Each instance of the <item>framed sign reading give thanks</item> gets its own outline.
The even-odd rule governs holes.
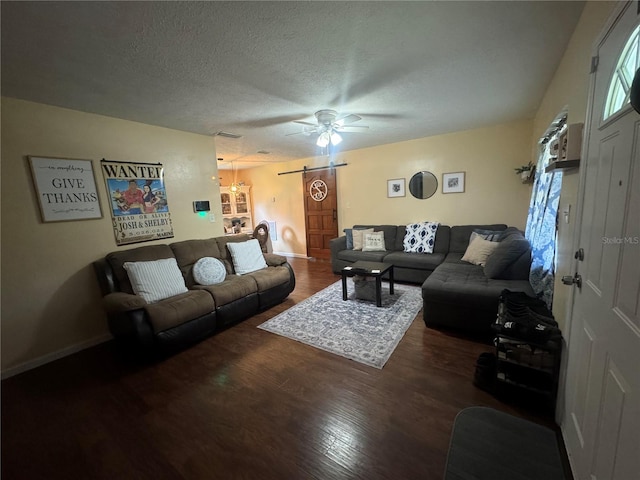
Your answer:
[[[29,162],[43,222],[49,222],[79,220],[102,218],[102,214],[91,161],[45,157],[28,156]]]

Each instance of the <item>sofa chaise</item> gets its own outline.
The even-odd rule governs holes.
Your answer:
[[[103,305],[107,315],[110,332],[117,340],[148,351],[167,352],[183,348],[212,334],[220,327],[240,321],[283,301],[295,288],[294,272],[284,256],[262,252],[256,240],[245,234],[212,238],[182,241],[170,244],[152,245],[109,253],[103,258],[93,263],[104,296]],[[132,263],[136,267],[161,264],[164,269],[164,260],[170,269],[160,283],[160,290],[171,284],[177,284],[176,291],[167,290],[166,298],[147,302],[145,292],[136,293],[130,277]],[[261,268],[248,273],[237,274],[236,260],[230,250],[252,245],[248,241],[255,242],[258,252],[251,250],[263,264]],[[199,283],[194,276],[195,266],[206,265],[202,259],[212,262],[222,270],[214,272],[218,277],[214,283],[201,280],[204,284]],[[136,284],[138,290],[144,289]]]
[[[486,225],[466,225],[456,226],[438,225],[432,253],[421,253],[405,252],[403,247],[406,225],[354,225],[353,229],[371,229],[375,232],[384,232],[385,251],[367,251],[347,249],[347,235],[330,240],[332,271],[338,275],[344,267],[361,260],[389,263],[394,264],[394,280],[420,284],[422,288],[424,322],[428,327],[451,329],[470,334],[486,335],[491,333],[490,325],[495,321],[500,293],[505,289],[523,292],[535,296],[528,279],[531,260],[531,251],[529,243],[518,229],[501,224]],[[462,260],[469,246],[473,231],[479,236],[493,231],[492,239],[496,244],[485,265],[477,265]]]

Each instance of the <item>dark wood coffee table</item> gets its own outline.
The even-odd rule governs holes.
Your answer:
[[[389,294],[394,295],[394,286],[393,265],[387,263],[363,261],[357,261],[351,265],[343,268],[341,271],[342,281],[343,300],[347,301],[347,277],[353,277],[358,275],[363,276],[371,276],[375,277],[376,287],[376,303],[377,307],[382,307],[381,294],[381,283],[383,275],[389,273]]]

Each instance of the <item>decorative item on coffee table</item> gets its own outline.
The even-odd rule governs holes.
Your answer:
[[[354,277],[354,286],[356,290],[356,297],[358,297],[358,288],[366,290],[360,294],[360,298],[367,299],[367,280],[363,279],[356,280],[357,276],[364,277],[375,277],[375,300],[378,307],[382,307],[381,292],[381,285],[382,277],[388,273],[389,279],[389,292],[392,296],[394,292],[393,265],[391,264],[377,262],[359,261],[349,266],[343,268],[341,272],[342,282],[343,300],[347,301],[347,277]]]

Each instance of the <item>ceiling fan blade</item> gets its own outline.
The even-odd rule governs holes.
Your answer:
[[[353,114],[347,114],[347,115],[337,118],[335,122],[334,123],[339,126],[342,126],[350,124],[358,121],[361,120],[361,117],[357,115]]]
[[[310,124],[306,124],[302,122],[297,122],[299,123],[303,123],[302,130],[294,133],[287,134],[284,136],[289,136],[299,134],[305,134],[303,135],[308,136],[314,133],[318,133],[319,129],[318,125]]]
[[[361,126],[337,126],[336,129],[339,132],[361,132],[365,131],[369,129],[369,126],[365,126],[363,125]]]
[[[247,121],[241,121],[225,124],[221,130],[225,130],[230,129],[231,132],[235,129],[256,128],[260,128],[273,126],[287,123],[303,119],[308,117],[308,115],[301,112],[300,114],[282,115],[265,118],[254,119]]]
[[[374,118],[388,120],[389,120],[408,118],[404,115],[396,114],[390,113],[392,114],[380,113],[363,113],[363,116],[367,118]]]
[[[297,123],[299,124],[306,125],[314,127],[317,127],[317,125],[316,123],[312,123],[304,121],[295,121],[292,123]]]

